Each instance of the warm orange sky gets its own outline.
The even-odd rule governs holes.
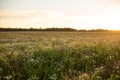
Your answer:
[[[70,27],[78,29],[94,29],[98,28],[120,30],[120,0],[58,0],[60,1],[56,0],[0,0],[0,27],[4,27],[9,28],[7,27],[22,28],[31,28],[31,27],[36,28],[57,27]]]

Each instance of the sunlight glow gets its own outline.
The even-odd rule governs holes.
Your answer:
[[[61,12],[54,11],[42,10],[30,10],[24,11],[26,10],[19,10],[21,11],[17,10],[13,11],[1,10],[0,13],[0,18],[1,16],[0,20],[1,24],[0,22],[0,27],[11,27],[18,28],[20,27],[25,28],[23,27],[27,28],[31,28],[32,27],[37,28],[56,27],[71,27],[77,29],[95,29],[100,28],[112,30],[120,30],[120,18],[119,13],[120,15],[120,10],[116,9],[113,9],[113,10],[108,13],[110,14],[107,14],[99,16],[70,16]]]

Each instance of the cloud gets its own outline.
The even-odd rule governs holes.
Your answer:
[[[58,22],[64,17],[64,13],[56,11],[42,10],[0,10],[0,26],[9,26],[14,27],[12,26],[17,27],[21,27],[21,26],[25,27],[29,27],[34,26],[32,27],[44,26],[48,25],[49,27],[49,24],[54,24],[52,23]]]
[[[43,10],[0,10],[0,17],[3,18],[30,18],[34,17],[43,18],[59,18],[65,15],[64,14],[64,13],[59,12],[55,11]]]
[[[40,10],[42,11],[34,10],[0,10],[0,17],[3,18],[26,18],[39,17],[47,17],[47,11],[44,11]]]

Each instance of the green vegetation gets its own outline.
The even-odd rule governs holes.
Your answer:
[[[26,31],[28,32],[21,31],[23,32],[0,32],[0,80],[120,80],[120,32],[54,32],[43,32],[45,31],[39,32],[34,32]]]

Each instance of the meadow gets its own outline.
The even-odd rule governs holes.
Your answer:
[[[120,80],[120,32],[109,31],[105,32],[65,32],[45,31],[38,32],[36,31],[26,31],[28,32],[23,31],[13,32],[0,32],[0,80]]]

